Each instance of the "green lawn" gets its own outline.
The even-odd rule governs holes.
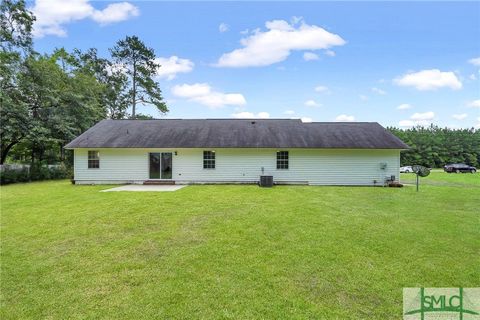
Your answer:
[[[65,181],[10,185],[1,188],[1,319],[287,319],[325,318],[380,319],[402,318],[402,287],[480,286],[480,227],[479,218],[480,196],[480,174],[450,175],[435,171],[430,177],[423,179],[419,194],[413,186],[402,188],[283,186],[265,190],[255,186],[192,186],[170,193],[97,192],[107,186],[74,186]],[[441,181],[441,185],[429,184],[428,181]],[[404,180],[414,176],[402,175]]]
[[[446,173],[439,169],[433,169],[430,175],[424,178],[420,178],[420,184],[424,184],[440,186],[474,187],[480,187],[480,173],[473,174],[469,173]],[[401,174],[401,179],[402,183],[415,183],[415,174],[411,173],[407,174]]]

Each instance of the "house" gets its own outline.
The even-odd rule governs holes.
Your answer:
[[[65,148],[74,150],[74,179],[76,184],[117,184],[132,183],[139,184],[149,181],[169,181],[180,184],[201,183],[258,183],[260,175],[272,175],[276,184],[345,185],[381,185],[392,176],[399,178],[400,152],[409,147],[376,122],[358,122],[342,123],[318,122],[306,123],[293,119],[164,119],[160,120],[103,120],[69,143]]]

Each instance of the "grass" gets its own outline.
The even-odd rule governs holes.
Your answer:
[[[433,169],[428,177],[420,178],[420,184],[434,185],[439,186],[444,186],[471,187],[476,187],[480,188],[480,174],[462,173],[457,174],[455,173],[446,173],[441,169]],[[411,173],[407,174],[401,174],[401,179],[402,183],[415,184],[415,174]]]
[[[479,287],[479,240],[480,174],[450,175],[435,172],[423,179],[420,193],[413,188],[329,187],[285,186],[263,189],[253,186],[191,186],[172,193],[99,193],[108,186],[74,186],[65,181],[21,184],[1,187],[1,319],[8,319],[270,319],[304,319],[308,318],[375,319],[402,318],[402,287]],[[444,181],[441,186],[427,184],[431,181]]]

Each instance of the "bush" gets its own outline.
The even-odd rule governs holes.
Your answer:
[[[7,168],[0,172],[0,184],[2,185],[19,182],[26,182],[30,180],[29,174],[29,170],[27,168],[19,169],[21,170],[15,169],[7,169]]]
[[[35,165],[30,168],[30,180],[33,181],[49,180],[50,178],[50,172],[47,166]]]
[[[63,164],[60,165],[60,166],[52,168],[50,168],[50,173],[51,179],[61,179],[70,178],[73,176],[73,172],[72,168],[68,168]]]
[[[18,169],[12,169],[7,167],[2,171],[0,173],[0,184],[3,185],[21,182],[38,181],[54,179],[63,179],[70,178],[73,174],[71,169],[62,164],[59,166],[54,166],[50,167],[43,165],[38,165],[38,164],[31,167],[30,170],[28,168]]]

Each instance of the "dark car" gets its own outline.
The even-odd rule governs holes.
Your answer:
[[[475,167],[467,165],[468,164],[449,164],[444,166],[444,171],[448,173],[464,173],[468,172],[471,173],[475,173],[477,169]]]

